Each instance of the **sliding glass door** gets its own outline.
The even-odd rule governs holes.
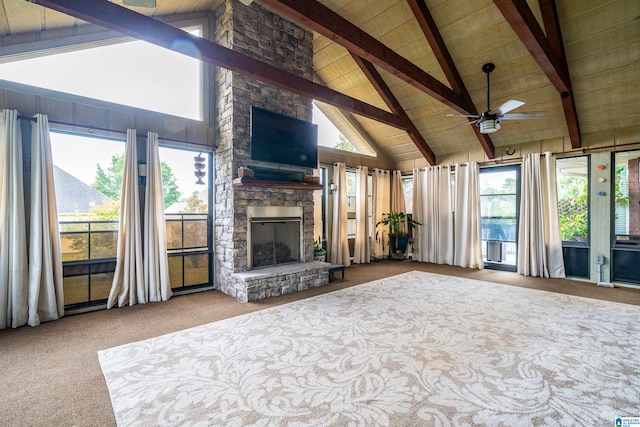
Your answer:
[[[482,250],[485,267],[490,268],[511,271],[516,271],[517,255],[517,242],[520,196],[520,169],[519,165],[501,167],[483,168],[480,172],[480,194],[482,237]]]

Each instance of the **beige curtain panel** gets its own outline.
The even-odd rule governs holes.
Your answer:
[[[161,166],[159,155],[159,145],[157,133],[149,132],[147,136],[147,172],[145,194],[144,225],[144,272],[145,288],[149,302],[166,301],[172,296],[169,274],[166,239],[166,233]]]
[[[347,231],[347,199],[346,176],[346,164],[337,162],[334,166],[334,182],[336,186],[336,191],[334,192],[331,249],[330,259],[332,264],[341,264],[346,266],[350,266],[350,258]]]
[[[451,183],[451,166],[439,166],[423,168],[414,170],[414,219],[423,225],[418,226],[414,242],[414,258],[418,261],[452,265],[454,258],[454,239],[453,198],[453,189]]]
[[[391,205],[391,211],[396,212],[402,212],[406,213],[406,206],[403,187],[402,182],[402,176],[400,170],[396,170],[392,173],[391,196],[392,194]]]
[[[116,268],[106,308],[111,308],[116,305],[121,307],[138,303],[145,303],[147,299],[144,283],[140,207],[138,184],[137,149],[136,130],[128,129],[127,136],[121,198],[116,260]]]
[[[388,257],[389,253],[388,242],[388,232],[387,227],[380,225],[376,226],[377,223],[383,219],[383,214],[390,212],[391,194],[391,180],[389,171],[377,169],[373,169],[372,174],[372,213],[373,231],[372,254],[375,258],[382,259]]]
[[[354,246],[354,263],[370,263],[370,256],[371,252],[370,237],[369,201],[368,192],[368,168],[365,166],[359,166],[356,170],[356,234]]]
[[[518,273],[528,276],[559,278],[565,277],[557,204],[556,173],[556,163],[555,156],[546,152],[543,159],[539,153],[533,153],[523,156],[522,167],[520,218],[518,240]]]
[[[28,273],[26,228],[24,210],[23,168],[21,130],[17,110],[1,110],[0,115],[0,329],[20,327],[28,322]]]
[[[54,171],[48,120],[47,115],[37,114],[32,124],[31,137],[31,184],[29,260],[29,314],[28,325],[37,326],[42,322],[56,320],[64,315],[64,305],[62,259],[55,192]]]
[[[455,164],[455,179],[454,230],[455,237],[454,250],[454,265],[469,268],[482,269],[484,265],[481,248],[482,242],[481,218],[479,188],[479,166],[477,162],[471,162],[465,165]]]

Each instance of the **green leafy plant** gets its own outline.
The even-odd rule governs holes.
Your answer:
[[[409,234],[409,230],[415,228],[416,226],[422,224],[403,212],[393,212],[383,214],[383,219],[376,224],[376,228],[379,225],[383,225],[388,227],[390,235],[404,235]]]
[[[388,227],[389,243],[389,248],[390,252],[394,257],[405,253],[409,240],[409,231],[421,224],[410,216],[402,212],[395,212],[391,212],[383,215],[383,219],[376,224],[376,226],[383,225]],[[381,237],[380,233],[376,231],[376,240],[380,241]],[[384,239],[383,241],[383,248],[384,246]]]
[[[314,252],[320,252],[324,251],[323,245],[322,244],[322,240],[321,236],[317,236],[319,237],[314,241]]]

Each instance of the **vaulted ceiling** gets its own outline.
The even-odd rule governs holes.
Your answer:
[[[443,156],[456,152],[481,151],[488,159],[498,155],[507,147],[532,142],[556,141],[565,150],[587,146],[601,134],[637,134],[640,125],[640,2],[632,0],[391,0],[255,0],[259,5],[276,12],[314,32],[314,62],[315,82],[296,82],[268,67],[255,69],[255,63],[239,56],[227,62],[212,58],[209,62],[240,72],[251,72],[254,77],[341,107],[383,154],[397,162],[422,157],[433,163]],[[65,14],[21,0],[1,0],[0,34],[12,37],[24,33],[81,25],[83,19],[144,38],[149,34],[135,33],[132,23],[137,21],[106,15],[101,23],[97,11],[107,1],[57,0],[35,0],[39,4],[64,10]],[[476,125],[456,126],[468,122],[464,117],[447,117],[447,114],[477,114],[487,110],[486,74],[481,70],[484,63],[496,64],[491,76],[491,109],[511,99],[525,102],[515,112],[545,111],[544,117],[536,120],[503,121],[501,130],[488,135],[481,134]],[[221,0],[158,0],[155,8],[126,7],[147,16],[156,17],[180,13],[213,10]],[[204,47],[215,57],[216,47],[210,44]],[[235,7],[247,7],[238,1]]]

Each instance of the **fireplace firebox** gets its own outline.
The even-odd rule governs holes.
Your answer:
[[[302,208],[294,207],[274,207],[247,207],[248,225],[247,247],[248,255],[248,268],[253,269],[276,266],[282,264],[300,263],[303,259],[302,230]]]

